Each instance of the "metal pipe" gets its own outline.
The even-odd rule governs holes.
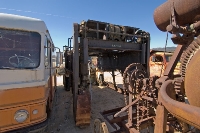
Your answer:
[[[174,6],[176,17],[176,21],[179,26],[184,26],[184,25],[193,23],[196,21],[200,20],[200,14],[199,16],[200,10],[200,0],[168,0],[168,1],[156,8],[154,12],[154,21],[159,30],[164,31],[166,31],[166,27],[170,24],[171,8],[172,7]]]
[[[173,80],[166,80],[162,85],[160,89],[159,96],[162,103],[167,110],[176,117],[185,122],[199,129],[200,129],[200,108],[187,104],[174,100],[168,96],[167,91],[168,88],[169,90],[169,85],[171,85],[173,84]]]
[[[70,47],[69,45],[71,51],[72,48],[71,43],[71,37],[70,39]]]
[[[68,48],[69,46],[69,42],[70,38],[68,38]]]

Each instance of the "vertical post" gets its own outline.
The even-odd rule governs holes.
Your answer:
[[[83,79],[83,84],[86,88],[87,87],[88,75],[89,74],[88,71],[88,39],[86,38],[84,38],[83,43],[83,60],[81,66],[81,71],[82,69],[81,75],[82,73],[83,78],[82,81]]]
[[[83,54],[84,52],[84,57],[83,61],[86,66],[87,66],[88,62],[88,39],[86,38],[84,38],[83,51],[84,51]]]
[[[178,59],[179,61],[181,54],[182,56],[183,51],[185,48],[185,46],[183,45],[178,45],[175,50],[170,60],[170,61],[167,66],[165,70],[163,75],[165,76],[172,77],[173,73],[174,70],[178,62]]]
[[[146,46],[146,60],[147,72],[150,77],[150,70],[149,65],[150,51],[150,35],[148,32],[148,38]]]
[[[116,77],[114,69],[112,69],[112,73],[113,83],[115,90],[118,91],[115,79],[115,75]]]
[[[155,128],[154,133],[166,133],[167,118],[167,111],[164,106],[160,105],[158,105],[156,111],[156,115]]]
[[[95,32],[97,33],[97,39],[99,39],[99,31]],[[97,22],[97,30],[99,30],[99,22]]]
[[[128,110],[128,126],[131,127],[132,125],[132,106],[130,106]],[[130,92],[129,95],[129,104],[132,102],[133,96]],[[130,85],[129,84],[129,88],[128,88],[131,93],[132,91],[132,89]]]
[[[78,36],[78,25],[79,24],[75,23],[73,25],[73,104],[74,102],[73,107],[74,115],[76,114],[77,102],[78,89],[79,73],[79,51]],[[74,116],[75,118],[77,117],[75,116]]]
[[[141,64],[145,64],[146,62],[145,63],[146,59],[145,61],[146,49],[146,44],[144,42],[142,45],[141,58]]]

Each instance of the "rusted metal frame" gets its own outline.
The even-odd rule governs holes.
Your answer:
[[[78,65],[80,65],[79,68],[80,84],[80,88],[78,88],[78,90],[77,101],[73,101],[76,102],[77,102],[76,119],[76,126],[87,126],[90,124],[91,112],[91,97],[88,85],[88,73],[89,75],[88,68],[88,42],[87,38],[80,38],[79,49],[79,55],[80,53]],[[73,60],[76,61],[77,63],[77,60]],[[78,81],[77,82],[78,84]]]
[[[174,6],[174,1],[172,0],[170,2],[171,7],[170,5],[171,9],[171,24],[175,27],[177,27],[176,18],[176,16]]]
[[[137,131],[135,128],[131,128],[129,129],[130,133],[139,133],[141,132]]]
[[[115,90],[119,93],[124,94],[124,89],[119,87],[118,85],[117,87],[117,91],[115,88],[113,83],[109,82],[106,82],[104,83],[108,85],[106,86],[114,90]]]
[[[118,90],[115,79],[115,75],[114,70],[112,67],[112,72],[113,84],[116,91]]]
[[[113,118],[114,119],[109,120],[109,124],[110,123],[114,124],[112,123],[118,123],[128,119],[128,115],[125,115],[125,116]]]
[[[156,109],[156,115],[155,128],[154,133],[166,133],[167,118],[167,111],[164,106],[160,105],[158,105]]]
[[[169,63],[166,68],[163,75],[166,76],[170,77],[168,78],[173,78],[173,72],[178,62],[178,61],[180,58],[184,49],[185,49],[185,45],[178,45],[175,50],[171,58]]]
[[[104,30],[99,30],[93,29],[83,28],[84,30],[89,31],[98,32],[111,34],[120,35],[129,36],[133,36],[142,38],[146,38],[146,35],[142,35],[132,34],[122,33],[112,32]],[[145,32],[144,31],[144,33],[145,33]]]
[[[152,117],[148,117],[143,119],[137,122],[140,123],[141,123],[151,119],[155,118],[155,116],[150,116]]]
[[[109,116],[113,116],[111,112],[111,114],[104,114],[100,113],[103,117],[113,128],[117,130],[117,127],[113,124],[115,123],[111,123],[109,118],[107,117]]]
[[[138,98],[133,101],[132,101],[132,99],[131,99],[131,102],[129,102],[129,104],[127,106],[124,107],[118,112],[114,116],[114,117],[117,117],[120,113],[125,112],[126,110],[129,109],[130,107],[136,107],[136,105],[135,105],[139,100],[141,100],[141,99],[145,99],[145,100],[150,101],[152,102],[153,101],[153,98],[147,96],[142,96],[143,92],[142,92]],[[128,90],[131,91],[131,90]],[[130,87],[130,86],[129,86]],[[130,88],[129,89],[130,89]],[[129,100],[130,100],[130,99]]]
[[[88,39],[88,44],[89,48],[93,48],[93,49],[95,48],[106,49],[104,50],[108,49],[119,50],[123,51],[130,50],[141,51],[141,44],[132,43],[122,42],[114,41],[98,40]]]
[[[83,81],[81,81],[84,88],[85,89],[89,89],[85,87],[87,87],[88,75],[89,74],[88,69],[88,39],[86,38],[82,39],[84,40],[80,39],[84,42],[79,44],[82,45],[82,49],[81,47],[82,51],[81,49],[81,54],[84,54],[80,57],[81,59],[80,63],[81,65],[81,72],[82,78],[81,80]]]
[[[132,111],[132,107],[131,105],[128,109],[128,123],[127,123],[129,127],[132,126],[133,122],[132,124],[132,116],[133,118],[132,114],[133,110]],[[131,104],[132,103],[133,95],[134,94],[130,93],[129,94],[129,104]],[[133,90],[131,86],[129,84],[129,88],[128,88],[130,92],[134,91]]]
[[[138,131],[134,128],[129,126],[129,124],[124,122],[123,121],[123,125],[122,123],[124,129],[126,130],[126,133],[139,133],[139,131]]]
[[[173,72],[184,49],[185,49],[185,45],[178,45],[174,52],[174,54],[173,54],[169,63],[167,66],[166,71],[165,69],[163,76],[157,80],[159,81],[157,82],[160,82],[160,84],[163,84],[168,78],[173,79]],[[159,104],[157,107],[156,116],[156,122],[155,129],[155,133],[162,133],[166,132],[167,116],[167,111],[164,106]],[[158,102],[161,103],[160,97],[160,93],[159,91]]]
[[[150,72],[149,64],[150,50],[150,35],[148,32],[148,38],[146,46],[146,67],[148,76],[149,78]]]
[[[106,25],[111,23],[99,21],[93,20],[89,20],[86,22],[91,23],[92,22],[93,23],[97,23]],[[114,24],[113,23],[114,26],[125,27],[130,29],[134,29],[139,30],[139,28],[129,26],[125,26]],[[89,24],[88,23],[88,25],[89,25]],[[133,32],[134,32],[134,31],[133,30]]]
[[[99,113],[102,115],[105,115],[115,113],[121,110],[123,107],[118,107],[120,108],[114,108],[116,109],[107,110]]]
[[[141,45],[141,64],[145,64],[146,62],[145,58],[147,57],[145,57],[146,53],[146,44],[144,43],[142,44]]]
[[[141,52],[141,50],[127,49],[123,50],[120,48],[108,48],[106,47],[107,48],[103,47],[98,46],[100,47],[90,47],[90,49],[100,50],[108,52],[110,50],[115,50],[124,51],[128,51]]]
[[[200,114],[200,108],[198,107],[183,103],[184,102],[179,102],[175,100],[172,99],[167,92],[169,91],[166,89],[170,89],[169,86],[169,85],[173,84],[173,80],[168,80],[163,83],[160,89],[160,93],[159,94],[160,100],[166,109],[172,114],[176,117],[189,124],[199,129],[200,129],[200,120],[199,122]]]
[[[116,108],[111,110],[100,112],[100,113],[104,118],[113,128],[117,130],[117,127],[113,124],[116,124],[121,128],[122,123],[125,122],[125,121],[128,117],[128,115],[127,115],[120,117],[116,117],[115,119],[114,114],[115,114],[123,108],[121,106],[120,108]],[[107,118],[110,116],[114,117],[111,119]],[[136,116],[135,112],[133,115]]]
[[[129,110],[131,106],[131,109],[134,105],[136,103],[141,99],[139,98],[135,99],[133,102],[131,98],[131,100],[129,99],[131,102],[129,102],[129,104],[121,109],[121,110],[114,115],[114,117],[117,117],[120,113],[125,112],[128,108]],[[128,88],[130,89],[130,87]],[[128,90],[130,91],[132,90]],[[130,98],[130,97],[129,96],[129,98]]]
[[[95,32],[97,33],[97,39],[99,39],[99,32]],[[99,30],[99,23],[97,23],[97,30]]]
[[[74,31],[73,36],[73,104],[74,102],[73,106],[74,116],[76,119],[76,115],[77,101],[78,89],[79,73],[79,51],[78,36],[78,31],[79,25],[76,23],[74,23],[73,26],[73,33]]]
[[[114,117],[114,114],[120,110],[121,110],[122,107],[118,107],[120,108],[117,108],[105,111],[99,113],[104,117],[104,118],[113,128],[117,130],[117,128],[112,122],[111,124],[111,120],[107,117],[110,116]]]

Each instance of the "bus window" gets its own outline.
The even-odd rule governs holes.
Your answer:
[[[173,55],[165,55],[166,62],[169,62],[172,56]]]
[[[18,30],[1,29],[0,27],[0,69],[8,68],[12,67],[13,68],[27,69],[31,68],[35,68],[39,67],[40,63],[40,56],[41,40],[41,36],[39,33],[35,32],[30,32]]]
[[[163,57],[159,55],[156,55],[152,56],[152,62],[163,62]]]

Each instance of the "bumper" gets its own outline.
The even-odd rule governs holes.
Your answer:
[[[27,127],[16,130],[10,131],[5,133],[45,133],[46,129],[47,129],[48,121],[49,120],[45,120],[44,122],[37,124],[36,124],[32,126]]]

